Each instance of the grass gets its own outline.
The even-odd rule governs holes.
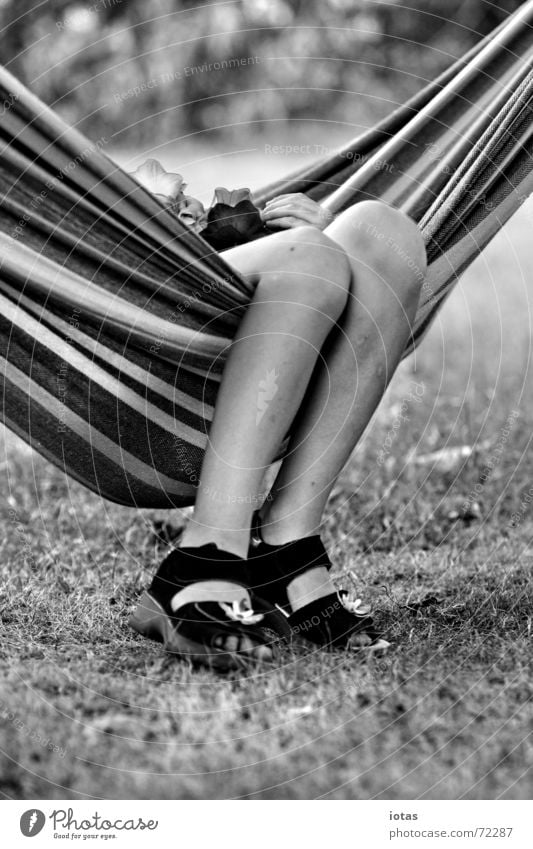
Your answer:
[[[220,677],[165,658],[156,644],[145,642],[127,629],[126,621],[138,594],[165,550],[152,522],[168,519],[177,526],[184,517],[112,506],[71,482],[8,433],[4,438],[4,497],[0,506],[5,529],[1,554],[1,789],[6,798],[426,798],[531,798],[532,724],[531,626],[533,538],[531,329],[530,306],[533,284],[529,209],[519,213],[465,276],[415,357],[403,365],[367,434],[339,481],[329,506],[324,532],[338,571],[352,567],[379,608],[379,620],[395,646],[388,657],[363,664],[349,656],[285,651],[280,667],[244,677]],[[457,461],[449,452],[433,463],[425,455],[463,445],[473,451]],[[404,400],[409,420],[394,426]]]

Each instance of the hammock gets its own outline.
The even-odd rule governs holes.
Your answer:
[[[0,348],[4,423],[41,454],[101,496],[128,505],[151,507],[185,506],[192,503],[226,350],[252,294],[246,284],[201,237],[193,233],[101,151],[65,123],[5,70],[0,69],[0,253]],[[332,156],[256,193],[258,204],[283,191],[304,191],[336,213],[363,199],[378,198],[410,214],[422,229],[428,250],[429,274],[422,291],[415,332],[416,345],[461,273],[533,190],[533,29],[533,0],[528,1],[489,37],[385,121]]]

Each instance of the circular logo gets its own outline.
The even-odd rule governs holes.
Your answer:
[[[27,837],[33,837],[40,833],[45,824],[46,818],[44,813],[37,809],[30,809],[22,814],[20,821],[20,828],[23,835]]]

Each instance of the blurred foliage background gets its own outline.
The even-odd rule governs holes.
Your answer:
[[[47,0],[0,0],[0,37],[2,62],[48,104],[53,104],[68,121],[93,138],[112,135],[114,145],[131,147],[203,133],[251,135],[262,133],[269,122],[324,121],[351,126],[347,137],[371,124],[425,84],[521,4],[515,0],[420,0],[377,2],[373,0],[232,0],[206,4],[176,0]]]

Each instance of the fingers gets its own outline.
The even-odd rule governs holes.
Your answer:
[[[319,205],[304,194],[297,193],[295,194],[291,194],[281,195],[269,201],[265,205],[265,211],[276,208],[289,203],[293,205],[311,208],[315,208]]]
[[[319,226],[316,215],[312,211],[302,210],[295,210],[292,208],[280,208],[262,216],[265,226],[269,229],[286,229],[306,225]]]
[[[292,204],[288,204],[271,209],[265,210],[261,214],[262,219],[266,222],[288,216],[293,216],[301,219],[309,223],[314,223],[317,219],[317,212],[313,209],[300,208]]]
[[[295,200],[299,200],[310,201],[309,197],[303,193],[286,193],[284,194],[277,195],[266,203],[266,205],[282,200],[290,199]]]
[[[275,230],[295,228],[296,227],[306,225],[306,221],[294,216],[285,216],[264,222],[268,229]]]
[[[295,193],[278,196],[267,203],[260,215],[269,229],[284,229],[309,224],[323,230],[331,223],[333,216],[328,210],[324,210],[320,205],[302,193]]]
[[[303,196],[302,193],[284,193],[286,194],[282,194],[278,195],[274,198],[266,202],[266,206],[267,205],[281,199],[299,197]]]
[[[290,203],[286,203],[278,206],[266,209],[261,212],[261,218],[265,221],[273,220],[273,219],[288,215],[294,215],[298,216],[310,212]]]

